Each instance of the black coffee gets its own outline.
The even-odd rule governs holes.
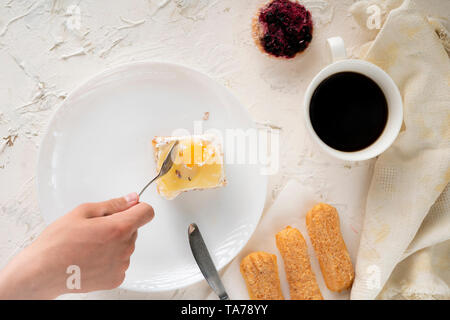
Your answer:
[[[346,152],[352,152],[361,150],[366,148],[373,144],[381,135],[386,125],[388,116],[388,108],[386,99],[380,87],[371,79],[361,74],[353,72],[342,72],[333,75],[324,80],[316,89],[312,97],[310,104],[310,117],[313,128],[322,141],[332,148],[338,150]]]

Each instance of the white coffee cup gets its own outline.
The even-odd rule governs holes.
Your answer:
[[[347,59],[345,46],[342,38],[338,37],[334,37],[327,40],[333,62],[318,73],[311,82],[306,91],[304,103],[304,114],[306,126],[312,137],[325,152],[339,159],[353,161],[360,161],[374,158],[382,153],[391,146],[399,134],[403,120],[403,107],[401,95],[395,83],[389,75],[383,70],[377,66],[366,61],[353,59]],[[333,75],[341,72],[354,72],[362,74],[371,79],[378,85],[384,94],[388,105],[388,117],[386,125],[380,137],[374,143],[362,150],[353,152],[346,152],[335,149],[329,146],[321,140],[313,128],[310,116],[310,107],[311,99],[316,89],[324,80]]]

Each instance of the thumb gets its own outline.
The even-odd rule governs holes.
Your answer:
[[[131,231],[134,231],[146,224],[152,220],[154,216],[154,209],[150,205],[146,203],[141,202],[136,205],[123,212],[120,212],[109,217],[106,217],[116,222],[120,222],[128,225],[131,229]]]
[[[106,201],[88,204],[86,212],[84,212],[85,216],[89,218],[106,216],[110,215],[127,210],[138,203],[139,199],[138,195],[134,192],[127,195],[123,197],[111,199]]]

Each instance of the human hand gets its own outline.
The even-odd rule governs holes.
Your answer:
[[[140,203],[136,192],[124,197],[97,203],[86,203],[79,206],[47,227],[43,232],[34,242],[15,257],[0,273],[0,299],[52,299],[64,293],[77,293],[116,288],[123,282],[125,274],[130,262],[130,257],[134,250],[137,233],[137,229],[152,220],[154,215],[153,207],[145,203]],[[70,274],[66,273],[68,268],[73,265],[78,266],[80,271],[80,289],[68,289],[66,282]]]

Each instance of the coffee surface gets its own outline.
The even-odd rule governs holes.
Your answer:
[[[333,149],[346,152],[353,152],[362,150],[373,144],[382,134],[386,125],[388,117],[388,108],[386,99],[382,90],[373,80],[361,74],[353,72],[342,72],[333,75],[324,80],[316,89],[311,99],[310,106],[310,117],[313,128],[321,140]]]

